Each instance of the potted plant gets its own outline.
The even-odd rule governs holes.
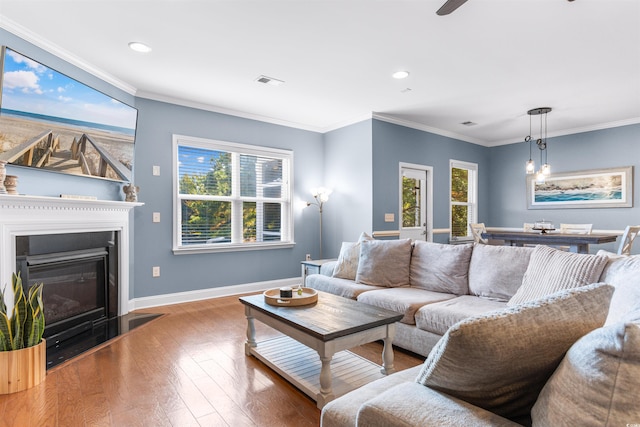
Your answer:
[[[45,322],[42,295],[43,283],[36,284],[30,287],[26,296],[24,292],[20,275],[14,273],[12,277],[13,299],[14,303],[11,312],[7,312],[4,290],[0,290],[0,394],[6,394],[24,390],[40,383],[46,375],[46,344],[42,336],[44,332]]]

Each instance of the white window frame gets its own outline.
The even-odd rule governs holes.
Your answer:
[[[473,237],[469,229],[469,224],[477,222],[478,214],[478,164],[474,163],[450,159],[449,164],[449,222],[449,239],[459,241],[473,241]],[[469,171],[468,196],[468,202],[453,202],[451,199],[452,185],[452,168],[461,169],[465,169]],[[453,206],[468,206],[467,231],[468,231],[469,235],[465,237],[453,237],[452,220],[452,214]]]
[[[287,150],[180,135],[173,135],[173,254],[205,253],[288,248],[294,246],[294,233],[292,197],[293,189],[293,154],[292,150]],[[232,153],[232,160],[234,164],[232,176],[232,196],[197,196],[193,198],[224,201],[230,201],[232,205],[232,219],[231,242],[227,243],[182,245],[182,216],[181,203],[183,199],[192,198],[184,196],[179,193],[179,177],[178,150],[179,146],[184,146],[223,151]],[[257,197],[240,197],[239,174],[240,169],[236,164],[239,160],[239,154],[244,154],[282,159],[283,163],[283,176],[282,195],[280,199],[270,200],[282,204],[281,217],[281,240],[276,242],[271,241],[263,242],[242,242],[242,201],[258,201]]]

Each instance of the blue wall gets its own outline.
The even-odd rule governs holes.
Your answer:
[[[529,146],[524,143],[507,145],[488,149],[490,161],[489,176],[490,190],[486,197],[491,208],[485,222],[490,226],[513,227],[522,227],[523,222],[533,222],[539,219],[549,219],[556,225],[562,222],[569,223],[592,223],[595,230],[621,230],[627,225],[640,224],[640,176],[640,125],[637,124],[552,138],[548,139],[548,160],[552,167],[552,173],[569,172],[594,169],[630,166],[634,166],[634,208],[624,208],[553,209],[549,210],[528,210],[526,203],[524,164],[529,157]],[[592,246],[592,251],[599,249],[613,250],[617,248],[616,244]],[[636,243],[634,253],[638,253],[639,249]],[[537,148],[533,158],[536,160]]]
[[[300,203],[309,199],[308,190],[322,182],[323,158],[323,139],[321,134],[140,98],[137,102],[139,113],[136,147],[136,184],[140,187],[139,200],[146,205],[135,209],[135,224],[134,243],[135,251],[134,298],[295,277],[300,274],[300,262],[308,252],[317,259],[317,237],[320,231],[316,211],[302,208]],[[172,173],[172,138],[174,134],[294,150],[294,201],[294,229],[296,244],[294,248],[219,253],[174,255],[172,251],[173,180]],[[160,266],[161,277],[151,278],[152,266]],[[161,223],[152,223],[152,212],[161,212]],[[152,176],[153,165],[160,166],[161,176]]]
[[[373,226],[375,230],[398,230],[399,176],[399,163],[403,162],[424,165],[433,167],[433,213],[434,223],[432,228],[449,228],[449,159],[478,164],[479,186],[478,216],[480,223],[489,217],[489,203],[486,202],[489,191],[489,181],[488,172],[490,164],[488,148],[423,131],[405,127],[378,120],[373,120]],[[391,223],[384,222],[384,213],[396,213],[396,221]],[[449,235],[434,235],[434,241],[447,243]]]

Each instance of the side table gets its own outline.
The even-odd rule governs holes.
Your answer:
[[[307,260],[301,261],[302,278],[302,282],[303,286],[306,286],[306,277],[311,274],[319,274],[322,265],[326,263],[331,261],[335,261],[337,259],[333,259],[311,260]]]

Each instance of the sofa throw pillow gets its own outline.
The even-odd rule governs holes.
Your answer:
[[[578,340],[569,350],[559,366],[542,390],[532,410],[532,418],[534,425],[547,426],[626,426],[633,425],[640,421],[640,405],[638,401],[638,380],[640,376],[640,323],[620,323],[597,329]]]
[[[344,279],[355,280],[360,256],[360,248],[362,240],[373,240],[373,237],[363,232],[360,236],[357,242],[342,242],[341,249],[333,273],[333,277],[343,278]]]
[[[416,380],[424,385],[458,398],[520,423],[528,422],[530,411],[540,391],[571,345],[581,337],[604,323],[613,289],[610,285],[598,283],[582,287],[565,290],[534,301],[468,318],[457,323],[448,330],[430,352]]]
[[[472,253],[473,245],[469,244],[461,245],[451,245],[416,240],[411,258],[410,273],[410,286],[431,291],[449,293],[457,295],[465,295],[469,293],[468,280],[469,263]]]
[[[626,256],[620,256],[616,254],[607,253],[601,250],[598,254],[606,253],[608,257],[608,262],[602,273],[599,281],[613,285],[616,289],[612,298],[609,311],[605,325],[610,325],[618,322],[624,319],[628,313],[635,311],[640,311],[640,255]]]
[[[360,255],[356,277],[356,282],[376,286],[392,287],[409,286],[409,268],[411,256],[412,244],[410,239],[404,239],[402,240],[365,240],[361,242]]]
[[[523,278],[522,284],[514,296],[508,301],[508,305],[513,305],[532,300],[551,294],[560,290],[578,287],[598,282],[601,274],[607,262],[607,257],[599,255],[580,254],[567,252],[539,244],[534,249],[528,266]]]
[[[478,243],[474,245],[469,266],[469,294],[481,297],[506,302],[513,296],[522,284],[523,277],[528,267],[534,247],[495,246]]]

